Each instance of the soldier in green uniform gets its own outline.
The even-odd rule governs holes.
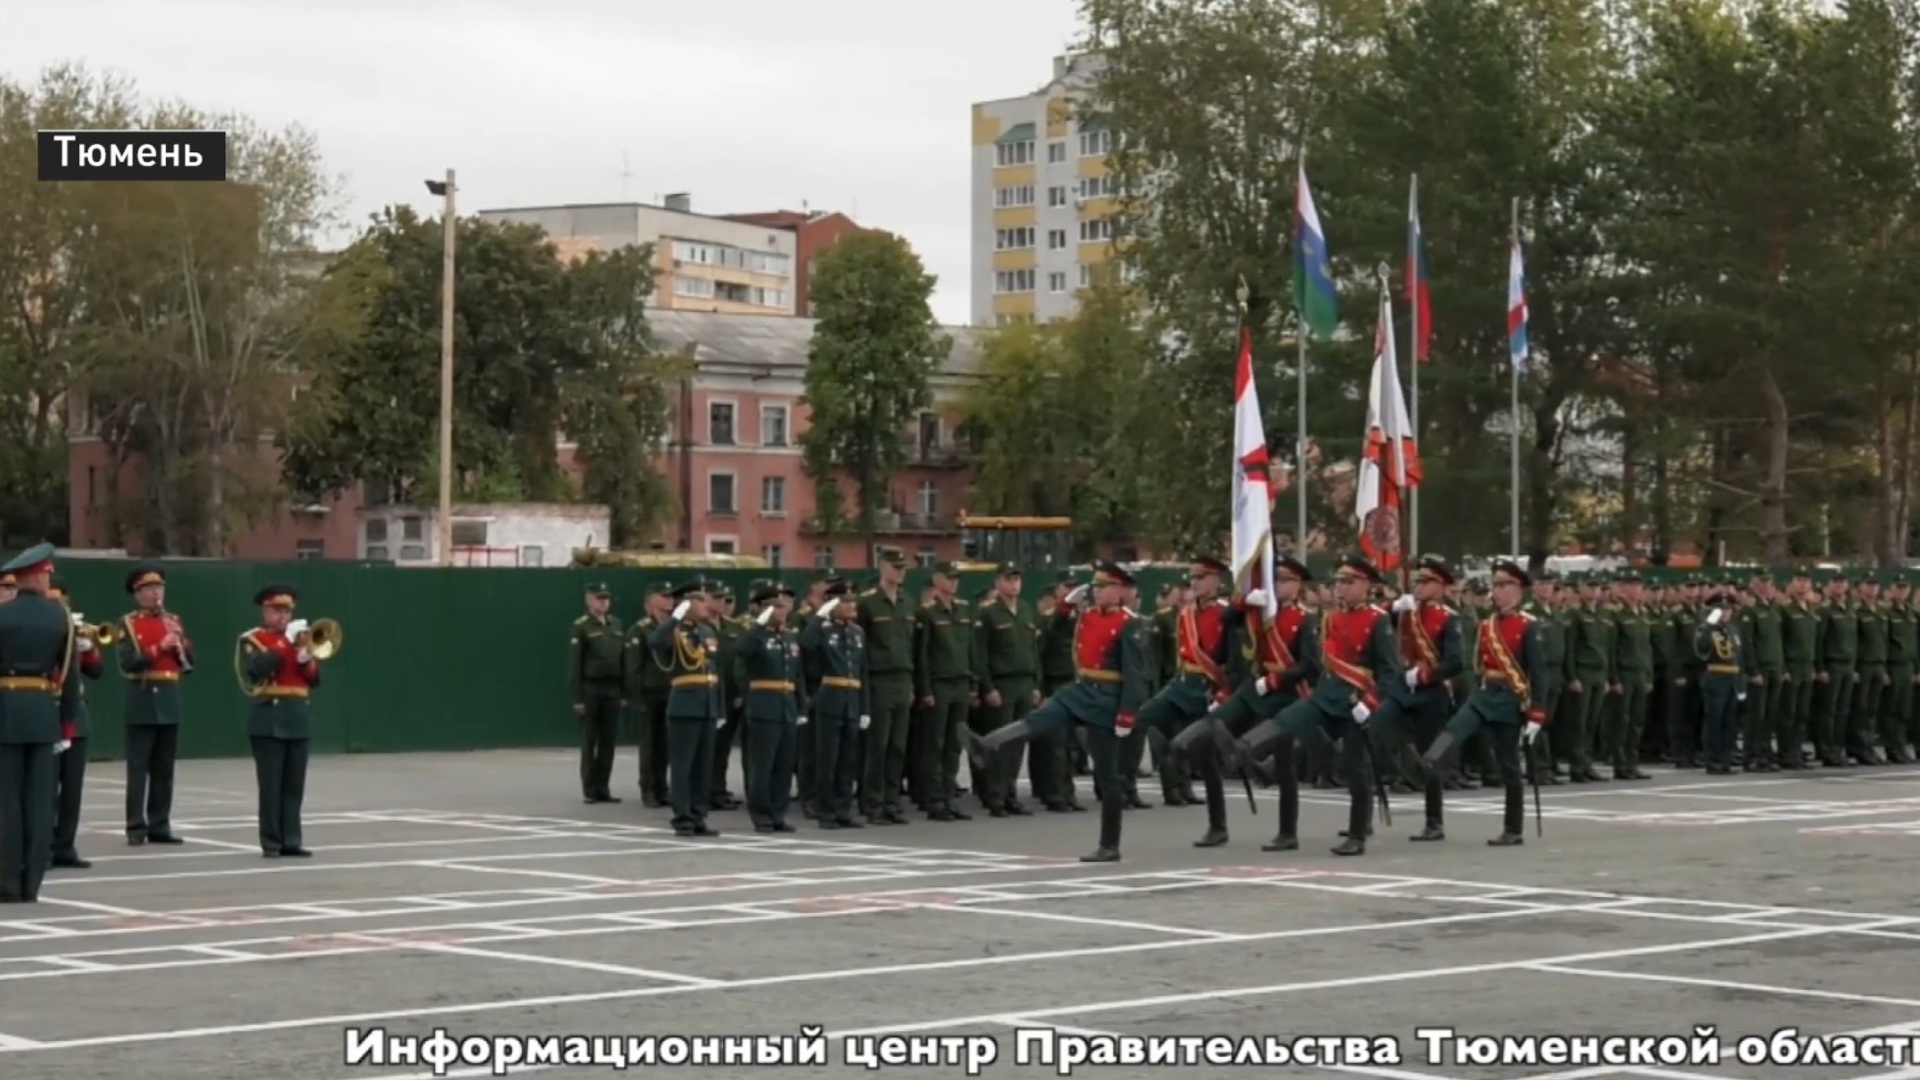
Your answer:
[[[72,679],[79,686],[73,734],[64,747],[57,746],[56,793],[56,820],[52,851],[52,866],[56,868],[87,869],[93,864],[78,854],[77,843],[91,730],[91,721],[84,680],[99,679],[105,666],[98,643],[90,636],[82,613],[71,613],[76,630]],[[51,582],[48,595],[71,611],[71,600],[64,582],[56,577]]]
[[[975,612],[973,606],[958,597],[959,571],[953,563],[943,561],[934,566],[931,598],[912,615],[913,673],[918,708],[914,711],[914,730],[909,742],[914,790],[931,821],[969,820],[971,816],[958,809],[949,782],[957,771],[963,728],[968,727],[968,710],[978,698],[977,662],[975,656]],[[1003,804],[989,804],[988,809],[1000,817],[1008,812],[1029,813],[1009,791]]]
[[[1522,608],[1535,618],[1539,631],[1544,673],[1544,709],[1548,722],[1526,748],[1531,775],[1542,785],[1556,785],[1562,782],[1554,770],[1551,731],[1558,719],[1569,674],[1570,654],[1568,649],[1567,616],[1560,602],[1561,584],[1550,570],[1534,576],[1530,589],[1531,595]],[[1464,651],[1471,652],[1475,639],[1463,639]]]
[[[674,588],[671,595],[676,604],[669,614],[649,635],[648,645],[669,675],[669,691],[664,710],[668,728],[670,796],[673,808],[673,827],[678,836],[718,836],[718,832],[706,824],[711,802],[712,753],[716,731],[727,722],[717,663],[719,640],[711,621],[709,583],[697,577]]]
[[[816,801],[813,792],[816,746],[815,729],[809,729],[798,734],[796,750],[796,796],[803,815],[810,819],[814,817]],[[806,595],[795,608],[787,621],[797,634],[804,630],[826,599],[825,589],[831,578],[827,575],[810,580]],[[810,654],[803,647],[801,655],[803,687],[803,700],[812,702],[820,674],[812,665]]]
[[[1753,600],[1740,609],[1739,629],[1747,647],[1753,673],[1748,678],[1747,697],[1741,718],[1744,772],[1773,772],[1790,748],[1785,733],[1780,732],[1779,718],[1785,710],[1786,682],[1785,624],[1782,600],[1769,575],[1757,572],[1751,580]],[[1778,750],[1774,746],[1775,735],[1781,736]]]
[[[747,808],[757,834],[796,831],[785,819],[791,802],[796,744],[808,720],[799,634],[788,628],[794,593],[776,581],[756,583],[748,599],[755,610],[735,647],[744,698],[744,723],[753,728],[746,740],[744,770]]]
[[[744,803],[729,787],[732,752],[736,742],[751,737],[744,723],[744,695],[739,684],[741,673],[736,657],[737,642],[751,623],[744,617],[734,615],[736,600],[731,589],[723,583],[715,582],[711,621],[720,644],[716,665],[721,681],[726,723],[717,727],[710,783],[711,809],[718,811],[738,809]]]
[[[983,723],[975,734],[984,735],[1025,719],[1041,700],[1038,684],[1040,631],[1034,609],[1021,598],[1022,574],[1014,564],[1000,565],[993,602],[980,607],[975,625],[974,655],[979,668]],[[1028,747],[1028,770],[1035,797],[1050,810],[1064,809],[1058,788],[1062,777],[1048,767],[1052,764],[1042,750],[1045,740],[1033,740]],[[1007,806],[988,806],[989,812],[998,817],[1010,812]],[[984,805],[988,792],[978,791]]]
[[[75,630],[65,606],[49,597],[55,546],[44,543],[24,551],[3,568],[14,575],[18,592],[12,601],[0,605],[0,903],[35,903],[50,862],[55,821],[56,744],[73,739],[79,704],[79,682],[72,675]]]
[[[666,585],[655,583],[648,588],[640,618],[629,629],[623,650],[623,694],[630,703],[636,734],[639,787],[643,806],[660,809],[668,805],[666,704],[669,687],[669,675],[647,642],[673,606]]]
[[[1714,775],[1731,774],[1738,705],[1747,697],[1747,679],[1749,671],[1731,596],[1723,591],[1709,596],[1706,617],[1695,633],[1694,650],[1704,663],[1700,684],[1704,718],[1707,772]]]
[[[128,681],[125,707],[126,783],[126,832],[130,845],[156,844],[175,845],[184,842],[172,829],[171,815],[179,728],[182,721],[181,681],[194,671],[192,646],[179,619],[165,611],[166,575],[158,566],[144,565],[130,572],[125,586],[138,606],[121,620],[122,635],[115,648],[118,667]]]
[[[1913,607],[1911,582],[1905,575],[1893,578],[1888,587],[1887,618],[1888,633],[1887,660],[1888,685],[1881,698],[1878,726],[1880,740],[1889,760],[1902,764],[1914,764],[1914,757],[1908,747],[1908,719],[1911,714],[1916,671],[1920,671],[1920,616]]]
[[[1476,632],[1473,653],[1479,684],[1419,761],[1431,779],[1456,745],[1464,743],[1477,730],[1487,730],[1496,756],[1504,795],[1502,834],[1488,841],[1489,846],[1520,846],[1524,841],[1524,780],[1519,762],[1522,744],[1533,742],[1548,720],[1545,693],[1547,677],[1538,621],[1521,608],[1531,581],[1525,570],[1512,560],[1498,560],[1493,567],[1495,610]]]
[[[1830,767],[1843,767],[1847,764],[1844,741],[1850,728],[1851,706],[1858,680],[1858,617],[1848,593],[1848,584],[1843,573],[1835,573],[1825,584],[1819,636],[1819,670],[1816,675],[1817,721],[1813,742],[1821,764]]]
[[[871,727],[871,680],[869,650],[859,619],[859,607],[849,582],[833,578],[824,589],[825,600],[800,633],[804,660],[810,672],[817,672],[817,686],[810,703],[815,734],[814,816],[822,829],[859,828],[863,824],[855,817],[854,792],[859,767],[860,735]]]
[[[985,790],[1000,791],[1012,781],[999,758],[1016,754],[1021,743],[1032,737],[1077,725],[1088,728],[1088,748],[1101,798],[1101,822],[1098,846],[1081,861],[1103,863],[1119,861],[1124,792],[1119,775],[1120,746],[1150,694],[1147,621],[1122,606],[1127,590],[1135,585],[1132,576],[1116,563],[1104,561],[1096,565],[1093,582],[1070,593],[1056,618],[1075,621],[1074,642],[1078,678],[1022,721],[1001,728],[986,737],[969,739],[968,751],[971,765]],[[1094,604],[1080,611],[1080,602],[1090,588]]]
[[[1782,769],[1797,770],[1807,766],[1803,748],[1810,730],[1816,727],[1813,718],[1821,620],[1809,571],[1802,568],[1794,571],[1788,585],[1786,602],[1782,609],[1782,626],[1784,665],[1780,698],[1782,702],[1776,733],[1778,744],[1778,764]]]
[[[1630,571],[1620,575],[1616,581],[1617,598],[1614,611],[1617,699],[1603,737],[1614,780],[1643,780],[1651,778],[1639,767],[1641,737],[1645,730],[1648,698],[1653,688],[1653,623],[1657,615],[1645,606],[1640,576]]]
[[[311,725],[311,691],[321,683],[320,666],[309,646],[306,621],[292,618],[299,594],[292,585],[270,585],[255,595],[254,602],[260,610],[260,625],[241,634],[236,642],[235,667],[241,678],[241,691],[251,701],[246,725],[256,770],[258,835],[264,858],[308,858],[312,853],[303,846],[302,813],[310,751]]]
[[[1873,570],[1864,571],[1855,587],[1859,650],[1858,677],[1852,709],[1852,722],[1843,742],[1853,760],[1862,765],[1880,765],[1888,763],[1879,745],[1877,726],[1881,699],[1890,683],[1887,660],[1889,627],[1886,606],[1879,596],[1879,583]]]
[[[876,550],[879,584],[859,595],[856,610],[865,640],[871,685],[866,687],[872,708],[870,725],[863,732],[863,761],[859,795],[862,810],[870,825],[907,824],[898,805],[913,709],[914,648],[912,630],[917,603],[903,589],[908,559],[898,547],[882,547]]]
[[[1597,574],[1583,580],[1579,585],[1580,601],[1570,629],[1571,677],[1566,689],[1567,694],[1579,702],[1578,716],[1568,716],[1573,722],[1566,734],[1563,748],[1568,758],[1570,780],[1576,783],[1600,782],[1603,778],[1588,756],[1589,739],[1602,723],[1615,677],[1614,662],[1615,626],[1612,615],[1603,599],[1603,583]],[[1560,741],[1555,742],[1556,749],[1562,749]]]
[[[624,632],[620,620],[611,614],[612,592],[606,583],[592,583],[586,589],[586,613],[573,622],[570,638],[569,665],[569,693],[573,712],[581,727],[580,779],[584,803],[620,803],[610,790],[622,709],[626,706],[625,676],[626,672]]]
[[[1049,698],[1074,681],[1076,676],[1073,653],[1073,621],[1053,618],[1063,599],[1074,587],[1072,575],[1063,573],[1036,605],[1034,612],[1039,631],[1040,701]],[[1084,750],[1078,732],[1069,729],[1035,736],[1029,744],[1029,773],[1047,776],[1047,789],[1057,796],[1059,803],[1041,795],[1048,810],[1055,812],[1084,812],[1085,806],[1077,800],[1075,777],[1080,773]]]

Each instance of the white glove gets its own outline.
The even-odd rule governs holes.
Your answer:
[[[1268,595],[1264,589],[1255,589],[1248,592],[1243,599],[1246,607],[1257,607],[1264,608],[1268,600]]]
[[[1420,671],[1417,669],[1410,669],[1405,672],[1405,682],[1409,690],[1418,690],[1420,683]]]
[[[796,727],[800,727],[805,726],[808,722],[808,718],[803,715],[797,716]]]
[[[1742,703],[1747,699],[1747,694],[1744,690],[1736,694],[1736,701]]]
[[[868,715],[862,715],[859,719],[858,726],[860,731],[864,731],[868,729],[872,718]]]
[[[1069,606],[1077,606],[1083,602],[1089,589],[1087,585],[1082,584],[1077,586],[1068,593],[1063,602]]]
[[[96,647],[96,643],[90,638],[82,637],[77,640],[76,645],[77,651],[83,654],[93,652]]]
[[[1352,707],[1351,714],[1354,721],[1358,724],[1364,726],[1368,721],[1372,711],[1363,703],[1357,702]]]
[[[309,663],[312,659],[312,655],[310,650],[304,647],[299,649],[296,655],[297,662],[301,664]]]
[[[60,754],[68,750],[71,746],[71,741],[63,739],[54,744],[52,752],[56,755]]]
[[[1410,593],[1402,595],[1395,600],[1391,608],[1392,612],[1396,614],[1404,614],[1415,609],[1417,602]]]
[[[1523,742],[1529,745],[1533,743],[1538,733],[1541,729],[1542,725],[1537,722],[1530,721],[1526,723],[1523,732]]]
[[[817,614],[823,618],[829,617],[836,608],[841,604],[841,597],[834,597],[826,601],[818,610]]]
[[[1706,621],[1709,625],[1717,625],[1724,618],[1722,609],[1716,608],[1708,614]]]
[[[1261,676],[1255,680],[1255,692],[1257,696],[1264,696],[1271,692],[1272,686],[1267,676]]]
[[[682,600],[673,610],[671,614],[672,618],[677,621],[684,619],[687,612],[690,608],[690,601]]]
[[[723,729],[727,723],[727,719],[723,717],[716,720],[716,730]]]
[[[763,609],[755,618],[756,624],[763,627],[767,625],[775,613],[775,609],[771,606]]]
[[[297,619],[289,622],[284,632],[286,637],[290,639],[296,639],[309,629],[309,622],[304,619]]]

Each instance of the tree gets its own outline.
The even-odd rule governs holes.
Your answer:
[[[651,247],[635,247],[566,264],[536,226],[458,221],[455,332],[454,470],[459,497],[504,501],[570,501],[579,496],[558,460],[562,433],[574,439],[584,470],[583,493],[613,511],[616,544],[642,540],[668,511],[668,488],[651,463],[666,426],[665,362],[654,359],[644,317],[644,302],[652,290]],[[316,377],[281,442],[289,485],[314,498],[366,482],[382,484],[395,501],[420,503],[437,497],[442,226],[403,207],[388,210],[328,269],[322,286],[330,304],[359,315],[344,331],[317,341],[308,359]]]
[[[809,411],[808,430],[800,437],[808,468],[822,493],[818,504],[824,530],[839,529],[836,469],[844,469],[854,482],[859,497],[856,523],[870,550],[875,533],[875,512],[883,508],[890,480],[906,462],[908,449],[902,433],[932,401],[932,378],[951,351],[951,339],[940,332],[929,303],[935,281],[905,240],[888,232],[865,231],[849,234],[817,259],[809,284],[817,321],[810,348],[803,403]]]

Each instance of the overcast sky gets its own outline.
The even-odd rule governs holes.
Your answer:
[[[5,15],[0,62],[11,79],[30,80],[46,65],[69,59],[128,75],[153,97],[182,98],[213,111],[240,110],[273,127],[297,122],[315,131],[348,192],[348,228],[330,240],[343,243],[379,207],[398,201],[438,214],[421,180],[457,169],[463,212],[506,206],[655,199],[668,192],[690,192],[696,212],[810,208],[840,211],[907,237],[938,279],[934,311],[947,324],[968,321],[969,107],[973,101],[1026,94],[1050,78],[1052,57],[1075,35],[1074,0],[947,0],[925,4],[880,0],[733,0],[729,3],[669,3],[662,0],[320,0],[70,0],[63,4],[21,4]]]

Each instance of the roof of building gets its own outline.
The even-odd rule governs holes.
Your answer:
[[[750,368],[805,368],[816,320],[797,316],[726,314],[693,311],[648,310],[646,319],[660,351],[683,355],[692,347],[695,364]],[[947,376],[964,377],[977,374],[974,327],[942,327],[942,331],[952,339],[952,351],[940,371]]]

